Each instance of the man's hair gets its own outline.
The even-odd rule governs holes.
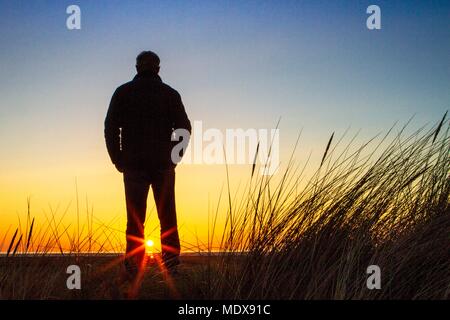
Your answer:
[[[159,68],[160,60],[157,54],[151,51],[143,51],[137,56],[136,61],[136,67],[138,70],[138,72],[148,70],[158,72]]]

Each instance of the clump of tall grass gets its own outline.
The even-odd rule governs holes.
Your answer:
[[[227,252],[218,267],[222,276],[213,278],[208,287],[208,294],[211,298],[266,299],[448,299],[450,295],[450,209],[449,205],[450,183],[450,139],[448,122],[445,115],[439,124],[430,129],[423,128],[406,136],[406,126],[395,135],[390,131],[383,137],[372,140],[352,150],[352,141],[337,154],[338,144],[330,138],[320,166],[304,186],[299,186],[304,172],[290,162],[281,179],[275,183],[272,176],[260,176],[252,175],[245,199],[231,203],[228,209],[227,230],[222,249]],[[366,272],[368,265],[378,265],[381,270],[381,290],[369,290],[366,285],[368,276]]]
[[[100,268],[100,264],[107,262],[109,255],[106,253],[123,252],[124,247],[120,232],[111,227],[115,219],[106,224],[94,217],[92,207],[89,207],[86,198],[86,214],[85,223],[81,223],[79,217],[79,202],[77,197],[76,205],[77,217],[77,223],[74,229],[73,224],[64,220],[69,211],[70,204],[62,211],[58,205],[56,208],[50,207],[48,214],[44,212],[45,218],[44,223],[36,224],[31,212],[31,199],[27,198],[27,208],[26,221],[23,225],[19,217],[18,227],[14,229],[8,228],[0,240],[0,299],[49,299],[103,297],[96,291],[86,290],[79,292],[67,290],[66,283],[66,269],[69,265],[76,264],[82,266],[84,277],[93,273],[93,266]],[[111,281],[106,277],[106,281]],[[93,288],[97,287],[93,283]]]

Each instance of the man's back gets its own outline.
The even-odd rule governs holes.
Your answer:
[[[105,135],[108,151],[114,164],[125,169],[141,169],[148,170],[163,169],[176,166],[171,159],[171,151],[174,144],[171,140],[172,130],[180,128],[190,131],[191,126],[178,92],[162,82],[159,76],[155,74],[145,72],[139,74],[131,81],[117,88],[112,99],[105,122]]]

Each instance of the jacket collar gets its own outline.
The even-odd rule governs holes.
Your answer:
[[[133,80],[140,79],[149,79],[157,81],[162,82],[162,79],[159,77],[160,76],[151,72],[143,71],[145,72],[137,73],[133,79]]]

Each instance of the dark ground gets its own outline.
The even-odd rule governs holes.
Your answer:
[[[121,259],[122,255],[100,255],[64,256],[58,255],[44,256],[35,255],[31,256],[0,257],[0,299],[125,299],[130,298],[130,290],[136,286],[124,279]],[[159,256],[155,255],[153,259],[149,258],[147,266],[138,290],[131,297],[139,299],[203,299],[208,297],[208,279],[212,278],[214,265],[219,258],[213,256],[187,255],[182,255],[177,275],[171,276],[161,270],[158,263]],[[66,272],[68,265],[79,265],[81,272],[81,290],[68,290],[66,283],[67,279],[71,275]]]

